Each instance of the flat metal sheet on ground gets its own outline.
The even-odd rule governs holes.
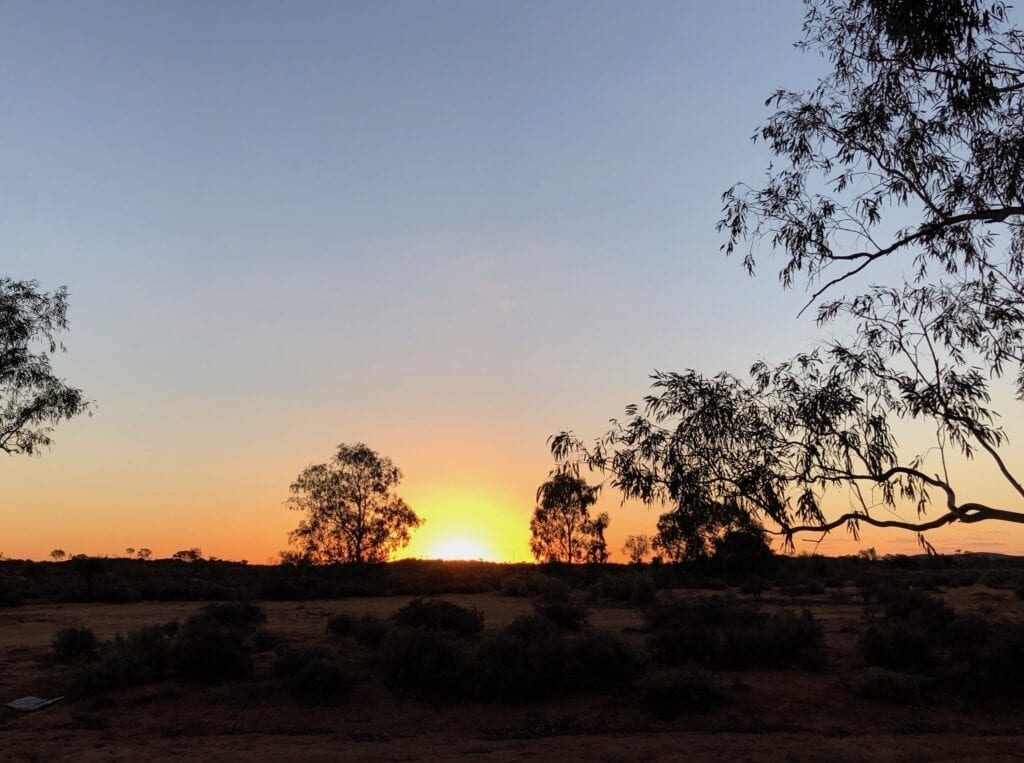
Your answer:
[[[35,711],[62,700],[64,696],[48,699],[32,696],[25,696],[7,703],[7,707],[17,710],[25,712]]]

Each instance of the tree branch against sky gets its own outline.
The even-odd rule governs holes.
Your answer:
[[[69,386],[53,372],[50,356],[63,348],[57,337],[67,328],[67,289],[61,288],[54,292],[44,292],[36,281],[18,281],[0,276],[0,451],[9,454],[34,454],[51,444],[51,434],[56,424],[88,411],[89,405],[80,390]]]
[[[809,0],[801,48],[830,60],[833,71],[808,91],[779,90],[766,102],[777,109],[754,138],[765,141],[774,158],[764,186],[735,185],[723,195],[724,253],[742,252],[750,274],[763,247],[785,259],[778,275],[784,287],[806,285],[820,326],[851,331],[849,339],[827,339],[783,364],[755,363],[745,380],[729,374],[654,373],[654,391],[590,447],[566,431],[552,439],[552,451],[563,466],[578,461],[605,473],[625,497],[675,506],[734,506],[771,523],[791,547],[794,534],[846,527],[856,535],[863,524],[921,533],[944,525],[992,520],[1024,524],[1020,506],[991,505],[964,497],[950,473],[948,459],[987,459],[1017,497],[1024,499],[1021,480],[1005,449],[1006,435],[992,406],[992,383],[1009,374],[1024,399],[1024,38],[1003,3],[950,0],[922,3],[905,0]],[[896,435],[913,424],[934,430],[934,446],[916,454],[899,445]],[[892,270],[877,271],[877,263],[895,259],[905,275],[893,281]],[[855,288],[875,271],[891,283]]]

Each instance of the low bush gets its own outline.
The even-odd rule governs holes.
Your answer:
[[[714,688],[708,674],[703,671],[690,667],[658,671],[648,676],[642,682],[644,708],[650,713],[662,719],[669,720],[681,714],[707,713],[721,702],[721,696]]]
[[[231,628],[247,629],[265,623],[267,619],[264,610],[258,604],[241,602],[227,602],[223,603],[212,603],[203,607],[200,612],[215,623]]]
[[[72,682],[71,693],[75,696],[88,696],[160,680],[168,674],[172,667],[172,639],[178,632],[177,621],[162,625],[150,626],[123,636],[119,634],[112,640],[102,645],[97,659],[84,664],[75,675]]]
[[[239,678],[252,672],[253,666],[252,655],[255,629],[252,624],[256,616],[254,612],[237,609],[232,605],[216,604],[205,608],[199,613],[189,618],[184,624],[174,646],[174,666],[183,678],[201,681],[218,681]]]
[[[526,581],[520,577],[506,577],[501,579],[500,590],[503,595],[515,597],[527,597],[529,594],[529,587]]]
[[[632,679],[638,671],[641,661],[632,648],[608,632],[599,630],[588,630],[568,641],[564,674],[565,685],[575,690],[598,690],[618,686]]]
[[[927,697],[934,691],[934,681],[917,674],[900,672],[874,667],[866,670],[858,679],[853,691],[858,695],[870,699],[895,702],[909,702],[918,701]]]
[[[329,704],[350,691],[352,683],[349,673],[334,651],[322,647],[300,648],[284,648],[279,649],[273,671],[282,678],[288,688],[302,700],[317,704]]]
[[[860,653],[867,664],[892,669],[911,669],[924,668],[933,664],[935,660],[935,650],[934,637],[918,624],[902,622],[884,621],[870,625],[861,635],[859,641]]]
[[[565,687],[567,658],[568,652],[565,639],[560,632],[545,621],[529,617],[521,619],[502,631],[486,634],[473,654],[471,692],[480,699],[501,702],[519,702],[536,700],[559,692]]]
[[[419,627],[404,627],[400,626],[389,631],[381,645],[378,660],[385,680],[392,688],[414,694],[457,694],[463,690],[467,674],[468,659],[464,642],[452,638],[450,632]]]
[[[57,660],[61,662],[71,662],[94,657],[99,647],[99,642],[92,630],[86,627],[70,627],[59,630],[54,636],[52,642],[52,649]]]
[[[818,667],[821,661],[822,634],[820,626],[808,610],[797,614],[787,611],[769,615],[750,605],[716,597],[693,602],[676,602],[649,609],[646,616],[650,633],[648,644],[654,657],[664,664],[699,663],[736,668],[761,667]]]
[[[584,607],[568,602],[552,602],[548,603],[539,603],[535,605],[536,614],[559,628],[572,631],[577,631],[581,629],[588,619],[588,612]]]
[[[391,620],[399,626],[447,632],[461,638],[473,639],[479,636],[483,629],[484,617],[482,612],[474,608],[466,608],[442,599],[426,599],[418,598],[396,611]]]

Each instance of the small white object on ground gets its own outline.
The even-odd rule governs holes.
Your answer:
[[[64,699],[64,696],[49,699],[33,696],[25,696],[7,703],[7,707],[24,712],[28,712],[38,710],[55,703]]]

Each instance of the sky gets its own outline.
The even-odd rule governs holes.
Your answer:
[[[403,554],[428,557],[459,547],[499,560],[526,561],[533,496],[553,465],[545,440],[565,428],[590,438],[646,391],[652,370],[744,371],[756,358],[780,359],[804,348],[818,330],[798,314],[807,294],[780,289],[769,261],[755,279],[719,252],[720,193],[739,179],[758,182],[771,157],[749,138],[768,114],[763,101],[775,88],[812,86],[824,62],[794,49],[804,9],[796,0],[716,2],[6,2],[0,17],[0,274],[69,288],[71,328],[56,370],[94,402],[93,415],[59,425],[51,451],[0,463],[0,553],[41,559],[57,546],[71,553],[110,554],[147,546],[159,557],[193,545],[214,556],[262,562],[275,558],[300,517],[284,507],[289,485],[306,465],[327,461],[340,442],[364,442],[396,462],[405,474],[398,492],[427,520]],[[1024,552],[1024,538],[1001,527],[973,527],[929,535],[938,548]],[[651,533],[659,510],[625,506],[609,491],[599,507],[610,512],[609,544],[616,558],[626,533]],[[918,550],[913,535],[867,533],[859,544],[838,533],[818,547],[826,553]],[[984,488],[989,477],[966,472]]]

